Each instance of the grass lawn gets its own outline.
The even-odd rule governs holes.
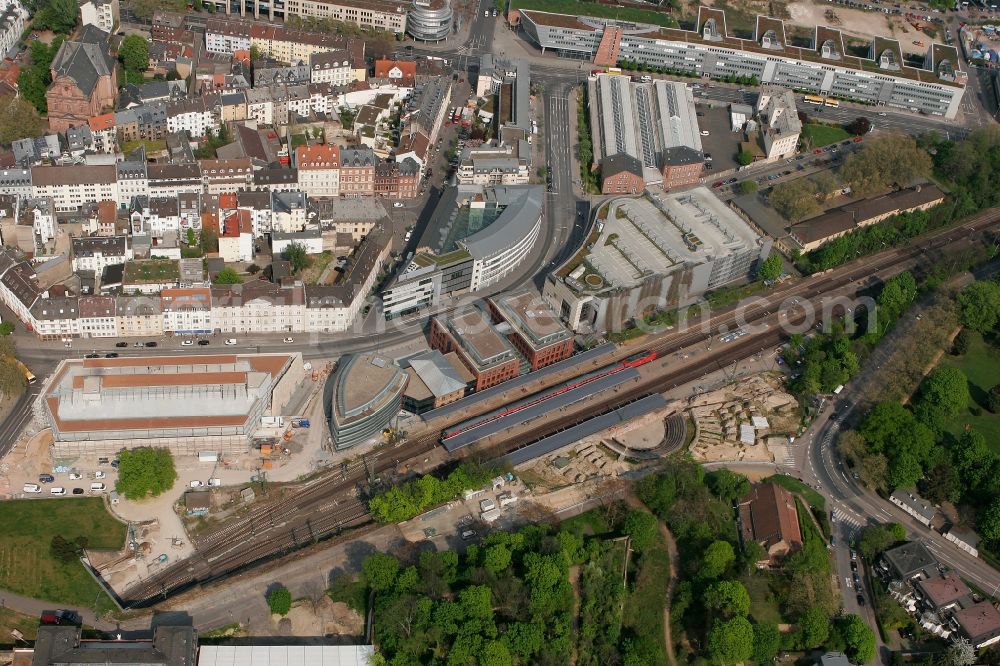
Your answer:
[[[977,333],[973,333],[968,353],[961,357],[946,355],[941,362],[942,367],[955,367],[961,369],[969,379],[969,389],[972,400],[983,409],[978,417],[966,410],[949,424],[947,430],[956,436],[960,435],[967,424],[985,436],[988,444],[994,452],[1000,454],[1000,415],[991,413],[983,407],[990,389],[1000,381],[1000,349],[988,343]]]
[[[664,629],[664,611],[671,570],[668,549],[659,535],[655,544],[639,556],[638,568],[625,601],[623,624],[638,636],[646,637],[650,642],[659,646],[660,654],[666,656]]]
[[[606,534],[611,531],[602,511],[598,509],[592,509],[561,522],[559,527],[566,530],[571,533],[584,537]]]
[[[840,127],[813,123],[809,123],[803,126],[802,135],[810,140],[813,147],[821,147],[848,139],[852,136],[849,133]]]
[[[20,613],[5,607],[0,607],[0,646],[12,645],[16,643],[10,632],[13,630],[17,630],[23,635],[24,639],[30,641],[36,638],[38,624],[40,619],[36,616]]]
[[[125,280],[150,281],[155,282],[175,280],[179,277],[177,261],[168,259],[150,259],[142,261],[134,261],[126,264],[125,275]]]
[[[71,541],[81,536],[86,536],[92,549],[117,549],[123,546],[126,526],[108,514],[100,498],[50,500],[18,500],[6,502],[0,516],[0,534],[5,535],[0,542],[0,587],[18,594],[39,598],[76,608],[93,608],[96,598],[98,612],[111,609],[114,605],[79,562],[63,563],[50,556],[50,540],[56,533]]]
[[[781,474],[777,474],[763,480],[767,482],[772,482],[794,493],[800,494],[808,501],[810,505],[821,510],[825,510],[825,499],[816,491],[804,483],[792,477]]]
[[[511,4],[511,8],[566,14],[572,16],[587,16],[658,25],[665,27],[676,27],[676,20],[668,13],[587,2],[580,0],[516,0]]]
[[[141,146],[145,146],[147,154],[161,151],[166,149],[166,140],[134,140],[126,142],[123,147],[123,152],[127,155]]]
[[[757,622],[771,622],[778,624],[783,622],[776,600],[770,589],[769,574],[764,571],[754,571],[741,579],[749,594],[751,599],[750,613]]]
[[[306,284],[317,284],[320,277],[333,258],[333,251],[327,250],[322,253],[310,256],[311,262],[308,268],[303,269],[300,279]]]

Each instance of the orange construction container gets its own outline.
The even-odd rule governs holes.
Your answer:
[[[267,456],[271,455],[272,451],[272,444],[262,444],[260,448],[262,455]]]
[[[262,462],[262,468],[265,469],[271,469],[273,464],[271,459],[263,459]]]
[[[294,431],[290,430],[289,430],[284,433],[283,440],[288,441],[292,439]]]

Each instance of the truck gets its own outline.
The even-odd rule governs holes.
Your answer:
[[[302,418],[291,419],[291,427],[296,428],[301,428],[306,429],[310,428],[311,423],[308,419]]]
[[[284,424],[283,417],[279,416],[261,416],[261,428],[282,428]]]
[[[833,394],[838,395],[841,393],[844,388],[844,386],[843,385],[839,385],[833,390]]]
[[[210,462],[214,463],[219,461],[219,453],[214,451],[202,451],[198,453],[198,458],[199,462]]]

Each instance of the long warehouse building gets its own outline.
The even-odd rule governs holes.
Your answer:
[[[628,62],[719,80],[732,80],[737,77],[784,86],[797,91],[954,119],[958,114],[968,75],[961,70],[957,48],[931,42],[919,67],[906,63],[899,41],[876,36],[863,56],[851,55],[840,30],[817,25],[811,47],[794,46],[787,40],[782,20],[758,16],[753,39],[740,39],[728,33],[724,11],[701,5],[695,31],[586,16],[577,16],[514,8],[508,13],[508,20],[522,27],[526,36],[544,51],[554,51],[561,57],[591,61],[600,67]]]
[[[52,428],[55,458],[85,455],[113,455],[122,449],[149,446],[167,448],[176,454],[195,455],[202,452],[237,453],[248,451],[250,440],[260,426],[262,416],[281,416],[306,376],[300,353],[284,354],[232,354],[83,359],[63,360],[44,386],[34,405],[34,419],[41,428]]]

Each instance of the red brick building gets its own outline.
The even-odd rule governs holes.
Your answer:
[[[644,190],[643,166],[635,157],[624,154],[617,154],[603,159],[600,164],[601,190],[603,194],[638,194]]]
[[[109,53],[107,42],[99,44],[67,41],[62,43],[51,65],[52,83],[46,93],[50,130],[62,133],[71,127],[87,124],[90,118],[99,115],[106,110],[113,110],[118,87],[116,61]]]
[[[529,292],[504,293],[486,300],[487,305],[495,323],[506,322],[512,331],[506,337],[519,353],[527,358],[532,371],[542,368],[570,357],[574,350],[573,334],[561,324],[556,314],[545,301]]]
[[[432,319],[429,343],[432,348],[447,354],[454,351],[475,378],[474,391],[480,391],[520,375],[521,360],[508,340],[498,332],[486,314],[475,305],[454,312],[450,315],[443,315]]]
[[[677,146],[663,151],[663,160],[661,172],[663,177],[662,188],[666,190],[693,184],[698,182],[702,174],[704,166],[704,155],[699,152],[685,146]]]
[[[352,197],[375,196],[375,173],[376,159],[373,152],[366,148],[341,148],[340,153],[340,195],[344,197]]]

